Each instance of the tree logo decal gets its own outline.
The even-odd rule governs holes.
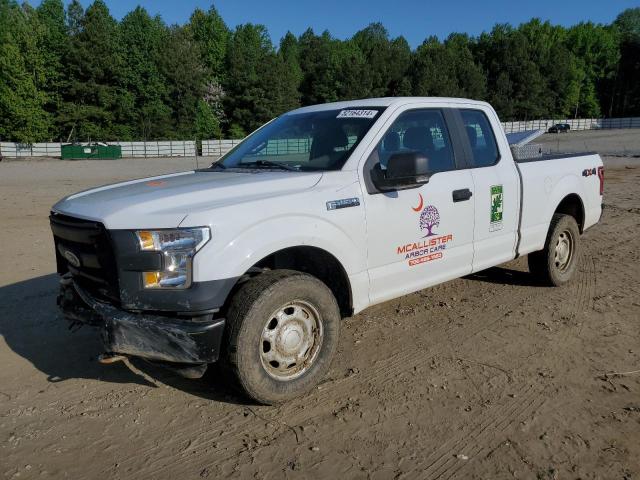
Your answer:
[[[436,235],[436,233],[432,231],[434,227],[439,226],[440,222],[440,216],[438,211],[436,207],[432,205],[428,205],[428,206],[424,208],[420,216],[419,224],[421,231],[427,231],[426,237]]]

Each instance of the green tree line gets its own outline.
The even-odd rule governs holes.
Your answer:
[[[26,143],[53,140],[124,140],[241,137],[280,113],[302,105],[368,97],[414,95],[466,97],[491,101],[503,120],[640,115],[640,7],[623,11],[611,25],[583,23],[567,28],[534,19],[517,27],[502,23],[476,37],[454,32],[443,41],[432,35],[413,51],[402,36],[392,39],[382,24],[373,23],[346,40],[335,39],[328,31],[318,34],[309,29],[298,37],[288,32],[275,47],[264,25],[246,24],[230,29],[213,6],[207,12],[197,8],[185,25],[168,25],[158,16],[151,16],[143,7],[137,7],[117,22],[103,0],[95,0],[86,10],[75,0],[65,8],[62,0],[43,0],[37,8],[10,0],[0,0],[0,139]]]

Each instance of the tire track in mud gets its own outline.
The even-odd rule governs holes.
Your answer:
[[[437,332],[431,331],[429,336],[431,348],[415,348],[400,350],[392,356],[374,363],[364,374],[352,377],[344,377],[322,383],[322,390],[313,392],[305,398],[307,403],[313,402],[318,406],[329,406],[329,409],[315,408],[296,412],[297,404],[289,404],[270,412],[263,412],[265,420],[278,424],[280,418],[287,418],[287,425],[296,425],[303,422],[309,422],[330,411],[330,399],[353,395],[354,388],[360,391],[370,383],[382,384],[391,380],[407,376],[414,366],[426,364],[430,359],[442,354],[454,339],[459,346],[502,319],[503,315],[497,315],[492,322],[481,320],[483,316],[475,307],[471,306],[463,311],[457,311],[456,316],[463,314],[478,313],[475,317],[480,319],[467,323],[454,323]],[[234,422],[231,431],[228,427],[237,411],[232,411],[216,420],[215,423],[207,425],[207,432],[202,432],[194,438],[189,431],[171,438],[171,444],[180,444],[191,436],[193,444],[203,445],[214,442],[220,444],[228,440],[238,445],[242,446],[242,436],[254,422],[254,417],[250,416],[244,421]],[[148,463],[137,473],[152,476],[161,472],[167,467],[160,464],[167,459],[163,457]],[[518,289],[518,295],[510,295],[510,304],[518,305],[522,299],[531,293],[528,288]],[[228,457],[217,459],[223,462],[247,450],[241,447]],[[138,451],[138,455],[150,455],[156,447],[152,446],[142,451]],[[484,301],[482,311],[493,309],[492,303]],[[192,462],[193,458],[172,462],[172,468],[183,462]],[[220,436],[209,433],[223,428],[227,430]],[[121,464],[125,467],[128,460],[122,460]],[[501,292],[495,292],[495,296],[499,296]],[[128,461],[133,461],[136,457],[131,457]],[[233,444],[226,447],[233,449]],[[402,392],[398,392],[398,396],[402,396]]]
[[[524,389],[523,398],[516,397],[512,399],[505,405],[499,405],[494,407],[482,417],[473,422],[472,426],[466,431],[460,431],[453,439],[454,443],[449,445],[445,444],[438,451],[439,457],[414,476],[427,479],[445,479],[452,478],[457,472],[470,464],[474,458],[478,457],[482,451],[488,449],[488,445],[492,445],[528,416],[540,410],[546,402],[544,394],[530,386]],[[456,454],[463,454],[469,459],[463,460],[458,458]],[[435,455],[432,454],[428,461]]]
[[[480,305],[471,305],[467,308],[453,312],[436,306],[432,315],[452,318],[466,316],[464,322],[453,322],[435,330],[429,330],[427,344],[411,342],[410,346],[399,350],[390,356],[375,362],[361,374],[331,379],[321,384],[321,388],[305,396],[305,405],[313,404],[311,408],[302,409],[297,401],[275,409],[256,407],[264,423],[271,423],[275,428],[268,437],[277,438],[301,423],[311,421],[331,411],[332,405],[331,401],[365,391],[370,383],[378,384],[406,377],[415,366],[424,365],[431,359],[444,353],[453,341],[459,347],[503,319],[527,297],[533,297],[531,301],[546,297],[550,289],[524,287],[508,289],[470,280],[457,280],[430,292],[436,293],[461,290],[468,281],[479,285]],[[238,410],[233,408],[206,425],[207,430],[199,432],[185,431],[171,437],[170,444],[176,446],[190,439],[193,445],[225,444],[230,454],[227,458],[217,456],[216,463],[224,462],[248,450],[241,444],[245,435],[266,428],[262,425],[254,429],[256,417],[249,415],[237,422]],[[485,437],[490,437],[513,424],[518,416],[526,415],[544,403],[539,394],[529,403],[519,408],[523,401],[520,393],[509,405],[515,414],[511,415],[501,407],[494,408],[494,417],[479,421],[474,428],[480,429],[473,441],[455,436],[452,441],[461,442],[475,452]],[[157,446],[151,445],[128,458],[120,460],[122,466],[139,461],[140,456],[159,457],[142,464],[140,469],[132,472],[141,475],[153,476],[168,468],[180,470],[185,463],[194,461],[193,456],[170,460],[156,453]],[[576,299],[571,308],[575,316],[585,301],[592,309],[595,290],[595,261],[591,255],[584,255],[585,262],[573,291]],[[497,311],[490,322],[481,319],[498,304],[506,305],[507,311]],[[457,465],[457,459],[436,459],[434,465]],[[452,467],[446,467],[438,476],[456,474]],[[622,239],[610,247],[619,248],[628,243],[629,239]],[[601,239],[605,236],[597,230],[588,242]],[[375,317],[383,316],[384,306],[372,312]],[[420,304],[423,299],[422,295],[410,303],[409,307]],[[425,310],[420,310],[414,316],[425,316]],[[472,463],[472,456],[461,468]],[[287,419],[286,424],[280,421],[281,417]],[[625,229],[613,228],[620,233]],[[225,434],[217,435],[222,429]]]
[[[213,442],[220,444],[234,438],[240,442],[247,428],[255,424],[255,418],[251,415],[242,416],[242,411],[235,407],[224,405],[225,411],[215,418],[212,423],[206,423],[207,432],[196,433],[194,439],[193,430],[184,429],[178,434],[173,433],[165,447],[173,452],[181,450],[180,445],[189,444],[194,447],[209,444]],[[308,397],[317,404],[322,404],[333,397],[340,397],[343,390],[340,386],[344,384],[344,390],[351,389],[354,382],[358,383],[358,377],[342,377],[336,379],[323,382],[321,391],[312,391]],[[151,458],[158,451],[157,440],[155,436],[147,445],[135,451],[135,456],[130,456],[118,459],[118,463],[126,470],[127,465],[142,458]],[[137,388],[124,396],[112,390],[90,396],[91,403],[110,400],[114,396],[125,401],[132,396],[145,395],[153,396],[155,392]],[[285,406],[283,411],[279,408],[275,412],[264,413],[266,422],[289,428],[287,424],[281,425],[279,418],[283,416],[291,416],[291,410],[296,411],[298,405],[294,404]],[[387,369],[388,365],[386,360],[377,362],[378,368],[367,371],[367,375],[361,384],[381,378],[388,378],[389,375],[378,376],[376,372]],[[159,378],[160,388],[169,392],[171,403],[176,402],[176,396],[172,391],[175,387],[166,384]],[[70,410],[82,402],[87,402],[87,396],[80,393],[77,397],[71,399]],[[403,362],[406,362],[406,355],[403,359],[403,352],[399,352],[393,357],[397,359],[396,365],[401,371]],[[105,439],[95,443],[95,447],[107,449],[110,445],[109,440]],[[456,286],[449,284],[438,286],[439,291],[455,290]],[[162,427],[162,431],[175,428],[176,420]],[[311,420],[318,415],[309,416],[306,411],[301,420]],[[164,457],[157,460],[152,460],[151,464],[165,460]],[[224,431],[223,435],[217,435],[217,431]],[[229,429],[230,424],[234,427]],[[436,355],[435,351],[431,356]],[[264,407],[255,407],[259,409]]]
[[[580,323],[578,334],[580,336],[584,327],[584,320],[579,320],[587,313],[595,309],[596,300],[598,296],[610,292],[611,288],[599,292],[597,281],[598,271],[596,266],[600,257],[599,246],[603,241],[610,243],[607,247],[607,254],[611,255],[628,246],[635,239],[629,231],[630,225],[626,224],[624,217],[633,216],[624,209],[611,205],[607,205],[606,215],[610,216],[611,209],[618,212],[614,217],[616,221],[612,224],[608,225],[606,231],[599,225],[595,231],[589,231],[592,235],[582,241],[583,249],[580,260],[581,264],[578,274],[570,286],[570,292],[566,293],[565,298],[573,297],[573,301],[563,309],[571,320]],[[565,329],[565,337],[570,334],[569,329]],[[612,265],[608,264],[607,269],[611,269]],[[612,237],[615,241],[611,242]]]
[[[596,266],[595,259],[591,256],[585,256],[585,264],[580,281],[576,282],[581,293],[578,299],[578,306],[585,305],[592,310],[594,306],[594,298],[596,291]],[[502,422],[494,430],[498,432],[504,431],[521,417],[541,409],[546,401],[540,393],[535,395],[531,401],[520,410],[514,408],[515,416],[506,416]],[[499,320],[502,315],[495,320],[482,325],[478,328],[467,328],[465,338],[453,337],[457,330],[464,330],[468,325],[459,326],[455,325],[447,327],[442,333],[450,340],[457,339],[460,345],[472,338],[481,331],[488,328]],[[511,292],[507,306],[519,306],[523,297],[532,296],[532,302],[537,298],[544,298],[551,291],[547,289],[538,289],[523,288],[517,290],[517,295],[512,295],[516,292]],[[414,364],[424,362],[410,362],[404,354],[400,352],[394,357],[402,357],[400,362],[403,366],[404,372],[400,373],[399,377],[411,369]],[[422,357],[427,360],[441,353],[441,348],[429,349],[429,355],[423,356],[415,352],[409,358],[418,359]],[[375,371],[364,378],[368,381],[379,378]],[[452,476],[460,469],[473,462],[466,462],[453,471]],[[474,307],[464,310],[465,313],[478,311]],[[395,373],[397,362],[393,362],[390,369]],[[443,344],[432,337],[432,341],[438,345]],[[477,451],[481,451],[484,447],[479,447]],[[434,478],[439,478],[443,475],[439,474]],[[491,302],[485,301],[483,306]],[[457,459],[448,461],[455,463]],[[497,292],[496,297],[502,294]],[[444,478],[450,478],[449,474]],[[483,315],[479,312],[479,317]]]
[[[578,277],[574,282],[572,289],[575,295],[575,299],[569,313],[574,319],[586,311],[594,309],[594,298],[596,294],[596,275],[595,260],[590,251],[583,251],[581,261],[582,265],[579,271]]]
[[[361,375],[354,377],[345,377],[322,384],[324,393],[315,395],[319,403],[323,403],[330,397],[342,393],[343,388],[348,393],[352,391],[354,379],[358,384],[382,383],[391,379],[400,378],[411,371],[414,367],[423,365],[436,356],[444,354],[454,341],[457,345],[461,345],[503,319],[497,314],[494,319],[487,323],[481,316],[477,307],[471,306],[463,310],[456,310],[454,317],[467,317],[471,314],[475,313],[471,320],[463,323],[454,322],[439,330],[428,330],[428,344],[413,344],[409,347],[399,350],[391,356],[377,361]],[[529,294],[527,290],[523,288],[514,303],[519,303],[521,299]],[[489,310],[494,307],[485,302],[482,306],[482,312]],[[442,310],[447,314],[453,313],[446,310]],[[496,291],[496,296],[501,295]],[[332,387],[328,390],[325,386]]]
[[[427,363],[430,359],[444,352],[451,340],[455,340],[459,343],[466,341],[501,319],[498,317],[489,323],[481,320],[473,321],[472,325],[455,323],[447,326],[439,332],[430,332],[429,340],[430,348],[408,348],[398,351],[392,356],[376,362],[361,375],[347,376],[323,382],[320,390],[315,390],[305,397],[305,404],[314,403],[312,410],[299,410],[298,401],[261,413],[265,420],[277,425],[281,423],[279,418],[287,418],[286,426],[294,426],[303,422],[309,422],[330,411],[332,398],[342,398],[352,395],[354,390],[366,389],[369,383],[382,384],[398,377],[403,377],[416,366]],[[251,414],[237,422],[238,410],[234,409],[207,424],[207,430],[193,436],[193,431],[185,431],[171,437],[170,445],[179,445],[189,440],[195,445],[221,444],[227,441],[242,446],[242,437],[255,422],[255,417]],[[134,455],[119,462],[124,469],[131,463],[137,463],[140,457],[152,457],[157,448],[154,444],[137,451]],[[144,464],[144,469],[137,473],[152,476],[162,471],[164,467],[157,464],[167,461],[166,457],[161,457]],[[471,313],[478,310],[470,307],[455,315]],[[221,436],[216,433],[221,430],[225,430]],[[266,407],[254,407],[263,411]],[[463,332],[464,338],[456,334]],[[230,458],[238,454],[237,450]],[[177,465],[173,461],[172,468]],[[171,447],[165,444],[165,449]]]
[[[305,397],[305,403],[315,403],[312,409],[300,410],[297,402],[278,407],[274,410],[261,412],[263,420],[277,425],[281,423],[279,419],[287,418],[286,427],[294,427],[300,423],[309,422],[331,411],[331,399],[353,396],[355,389],[359,393],[371,383],[380,385],[396,379],[401,380],[410,374],[414,367],[427,364],[430,359],[443,354],[454,340],[458,346],[463,344],[502,319],[503,315],[496,315],[494,320],[487,322],[482,319],[483,315],[475,307],[471,306],[463,311],[456,311],[456,315],[476,313],[477,320],[472,320],[471,325],[467,323],[453,323],[435,334],[431,330],[429,337],[429,348],[412,347],[400,350],[391,357],[376,362],[362,375],[348,376],[326,382],[321,385],[322,389],[314,391]],[[185,432],[171,438],[171,444],[180,444],[190,437],[193,445],[220,444],[227,441],[235,444],[236,450],[227,458],[217,458],[223,462],[236,456],[246,450],[242,445],[242,437],[256,420],[251,414],[245,420],[233,423],[233,427],[229,429],[230,420],[238,411],[233,411],[219,418],[212,424],[207,424],[207,432],[202,432],[193,438],[192,432]],[[167,460],[163,457],[146,463],[138,475],[152,476],[162,472],[167,466],[159,464]],[[529,289],[520,289],[517,295],[510,295],[510,303],[519,304],[522,298],[530,295]],[[152,446],[137,453],[137,455],[151,455],[156,446]],[[190,458],[172,462],[171,469],[184,462],[193,462],[194,458]],[[484,301],[482,311],[491,310],[493,304]],[[211,433],[223,428],[227,431],[221,436]],[[135,457],[120,461],[123,467]],[[394,392],[393,397],[402,397],[403,391]],[[235,449],[233,445],[226,445],[229,449]],[[494,292],[498,297],[501,292]],[[266,407],[255,407],[262,410]]]
[[[493,441],[510,428],[532,413],[539,410],[546,401],[541,392],[536,391],[532,386],[525,387],[515,390],[518,394],[504,404],[495,406],[490,410],[481,415],[470,425],[462,429],[458,429],[459,433],[450,438],[421,464],[431,463],[424,469],[415,468],[397,478],[438,478],[452,469],[459,467],[459,459],[449,455],[451,451],[466,451],[470,460],[485,448],[484,444]],[[244,447],[224,457],[215,458],[215,464],[223,464],[228,461],[233,460],[241,463],[251,461],[241,456],[250,452],[250,448]],[[188,467],[196,472],[211,466],[211,460],[207,459],[190,457]],[[261,438],[261,443],[265,445],[272,445],[277,442],[279,438],[291,434],[284,429],[278,429],[271,435]],[[327,432],[322,435],[313,437],[313,443],[321,445],[328,444],[333,437],[333,432]],[[151,477],[165,471],[167,467],[160,466],[153,470],[136,473]],[[395,391],[390,395],[385,396],[385,404],[393,403],[405,393]],[[342,431],[341,435],[347,437],[360,427],[356,422],[347,425],[347,431]],[[425,471],[433,471],[433,475],[423,476]],[[185,466],[180,465],[177,471],[181,471]],[[176,466],[175,462],[169,468],[173,470]],[[387,422],[393,419],[387,418]],[[397,416],[402,417],[402,413]]]
[[[515,428],[516,423],[520,423],[525,420],[528,416],[541,410],[546,405],[546,400],[541,400],[531,404],[510,421],[499,428],[494,436],[486,439],[482,439],[483,442],[492,442],[491,445],[495,445],[496,441],[502,442],[503,440],[499,435],[505,436]],[[469,469],[473,464],[473,462],[454,463],[446,470],[435,477],[435,479],[446,479],[461,478],[456,476],[465,469]],[[470,453],[469,459],[479,458],[484,454],[492,451],[488,446],[476,445],[477,449]]]
[[[391,371],[384,368],[384,362],[380,368],[374,367],[369,375],[359,381],[350,376],[340,380],[336,390],[331,383],[323,385],[326,390],[321,394],[310,394],[316,406],[309,410],[297,410],[295,406],[289,407],[282,407],[272,412],[262,412],[262,420],[266,423],[270,422],[276,427],[269,433],[264,431],[262,426],[255,428],[255,417],[251,415],[244,421],[237,422],[237,412],[232,412],[221,417],[213,424],[207,425],[207,432],[202,432],[194,437],[190,435],[192,446],[210,445],[214,443],[225,447],[231,452],[227,458],[216,458],[216,463],[227,461],[248,450],[243,443],[244,436],[249,433],[259,437],[272,440],[282,435],[291,435],[290,429],[300,424],[313,421],[319,417],[330,412],[332,407],[331,398],[341,398],[345,395],[353,395],[355,389],[359,394],[371,382],[388,382],[396,377],[400,380],[406,377],[414,365],[423,364],[440,353],[434,349],[424,351],[423,355],[412,354],[413,361],[409,362],[406,357],[400,358]],[[168,467],[165,456],[146,463],[138,473],[149,476],[159,474]],[[173,462],[170,466],[172,470],[181,464],[188,463],[193,466],[193,457],[185,458]],[[394,389],[394,394],[384,400],[389,401],[403,396],[404,391]],[[186,440],[184,434],[170,440],[172,444],[178,445]],[[146,456],[152,456],[155,446],[151,446],[146,452]],[[224,435],[217,435],[215,430],[225,430]],[[404,370],[405,375],[396,375],[397,370]],[[208,459],[204,459],[203,467],[210,463]],[[287,418],[286,424],[281,423],[280,418]],[[344,387],[349,392],[341,393]],[[319,437],[314,440],[323,442]],[[518,398],[522,395],[516,391]],[[229,424],[234,427],[229,429]]]
[[[574,319],[583,314],[595,309],[595,300],[597,292],[597,276],[596,259],[594,255],[590,254],[592,247],[585,250],[582,260],[583,267],[581,268],[579,277],[571,288],[576,299],[569,308],[569,313]],[[438,470],[421,478],[440,479],[456,478],[458,474],[471,467],[473,458],[478,456],[485,451],[490,451],[490,447],[481,443],[489,443],[491,439],[487,438],[477,442],[478,446],[468,454],[469,460],[462,463],[452,456],[448,460],[450,467]],[[513,416],[511,421],[503,422],[503,427],[499,426],[495,429],[498,433],[505,432],[515,424],[519,419],[544,408],[547,400],[543,396],[544,391],[537,394],[529,395],[527,407],[520,409],[511,409],[512,413],[505,415],[506,419]],[[617,250],[629,244],[629,239],[624,239],[613,245],[610,250]],[[569,336],[571,329],[567,327],[563,336]],[[584,327],[581,322],[580,330]],[[425,474],[430,472],[425,470]]]

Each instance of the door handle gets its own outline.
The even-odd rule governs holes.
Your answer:
[[[469,200],[472,196],[472,192],[467,188],[463,189],[455,190],[452,193],[453,202],[458,202],[465,201]]]

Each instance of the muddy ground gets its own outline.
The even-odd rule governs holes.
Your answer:
[[[202,380],[185,380],[139,361],[103,367],[94,360],[101,347],[95,334],[88,327],[71,334],[55,308],[56,275],[47,216],[50,205],[64,195],[97,184],[191,167],[188,159],[67,162],[0,162],[0,265],[0,474],[7,478],[193,479],[208,478],[326,478],[639,479],[640,471],[640,167],[607,168],[606,209],[603,220],[583,237],[584,254],[577,279],[564,289],[538,287],[527,274],[524,259],[392,301],[345,320],[339,350],[328,378],[311,394],[280,407],[253,406],[223,382],[215,370]]]

